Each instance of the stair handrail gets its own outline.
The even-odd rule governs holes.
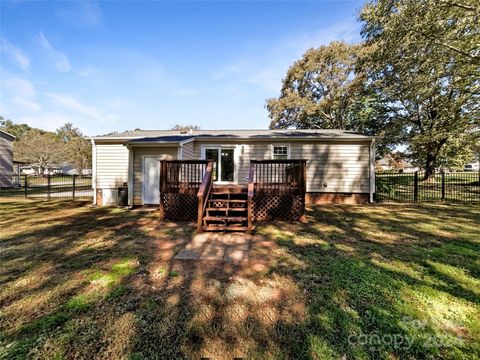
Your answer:
[[[250,165],[248,178],[247,199],[247,230],[249,234],[251,234],[253,229],[253,208],[254,186],[255,163],[251,162]]]
[[[202,231],[203,217],[206,206],[213,184],[213,161],[209,161],[202,179],[202,181],[197,194],[198,200],[198,210],[197,227],[197,231],[200,232]]]

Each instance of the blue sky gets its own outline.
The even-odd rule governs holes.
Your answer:
[[[0,33],[1,51],[0,74],[0,114],[17,122],[25,122],[32,126],[53,130],[67,122],[72,122],[88,136],[136,128],[149,129],[166,129],[175,124],[197,124],[203,129],[268,128],[269,122],[264,100],[278,95],[288,67],[310,47],[316,47],[334,40],[359,41],[360,24],[355,19],[363,1],[251,1],[202,2],[198,1],[138,2],[116,1],[92,2],[31,2],[18,1],[0,1]]]

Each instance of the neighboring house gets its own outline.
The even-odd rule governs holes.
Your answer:
[[[63,164],[61,167],[61,172],[62,174],[71,175],[79,175],[80,173],[78,169],[73,165],[69,164]]]
[[[32,166],[28,165],[25,165],[20,167],[20,171],[21,175],[35,175],[37,173],[36,169]]]
[[[16,138],[12,135],[6,132],[7,131],[0,130],[0,188],[8,188],[13,186],[13,155],[13,142]]]
[[[334,130],[194,130],[189,132],[150,130],[148,131],[133,131],[92,138],[94,203],[100,205],[117,204],[118,188],[128,184],[128,205],[159,204],[160,160],[175,160],[216,159],[216,174],[215,183],[224,184],[247,185],[250,160],[277,159],[306,159],[306,203],[337,202],[360,202],[373,201],[375,182],[375,138],[348,131]]]
[[[43,175],[79,175],[80,173],[72,164],[65,163],[61,165],[47,165],[43,170]],[[37,175],[42,173],[40,167],[37,165],[25,165],[21,167],[21,174],[26,175]]]
[[[480,170],[480,162],[478,161],[474,162],[472,162],[464,165],[464,171],[476,171]]]

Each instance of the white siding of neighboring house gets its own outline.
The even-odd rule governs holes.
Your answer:
[[[13,138],[10,136],[0,131],[0,187],[8,187],[12,186],[12,180],[11,176],[13,173]]]

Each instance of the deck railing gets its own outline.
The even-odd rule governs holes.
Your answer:
[[[303,216],[305,207],[306,177],[306,160],[300,159],[292,159],[288,160],[252,160],[250,164],[248,191],[248,225],[250,232],[252,226],[253,220],[270,220],[274,219],[297,220]]]
[[[305,207],[306,175],[306,160],[252,160],[250,166],[247,193],[247,215],[248,231],[252,231],[253,221],[259,221],[279,219],[286,220],[298,220],[304,215]],[[161,161],[160,172],[160,208],[162,217],[171,220],[197,221],[197,227],[200,232],[203,225],[203,217],[213,184],[213,162],[201,160],[177,160],[173,161]]]
[[[208,163],[206,160],[162,160],[160,163],[160,208],[163,219],[178,220],[193,221],[197,219],[197,194],[202,182]]]
[[[197,230],[198,232],[202,231],[203,217],[208,200],[213,184],[213,161],[209,161],[200,186],[197,195],[198,199],[197,226]]]

